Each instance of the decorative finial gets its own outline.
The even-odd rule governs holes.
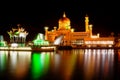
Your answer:
[[[86,17],[88,17],[88,14],[86,14]]]
[[[66,17],[65,11],[63,14],[63,17]]]
[[[22,24],[17,24],[18,27],[22,26],[20,25]]]

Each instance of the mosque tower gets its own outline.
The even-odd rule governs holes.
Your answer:
[[[86,13],[85,20],[85,32],[88,32],[89,30],[89,18],[87,14]]]

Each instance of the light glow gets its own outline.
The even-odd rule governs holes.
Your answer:
[[[11,47],[18,47],[18,44],[17,43],[13,43],[12,42]]]
[[[113,45],[114,42],[112,41],[85,41],[85,44],[109,44]]]

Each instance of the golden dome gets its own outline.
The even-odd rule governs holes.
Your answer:
[[[66,17],[66,15],[64,11],[63,17],[59,19],[59,23],[70,23],[70,19]]]

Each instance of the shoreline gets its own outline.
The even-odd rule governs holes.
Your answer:
[[[17,48],[13,47],[0,47],[0,51],[30,51],[43,52],[48,52],[60,50],[66,50],[79,49],[120,49],[120,47],[79,47],[65,46],[59,46],[57,47],[47,47],[49,48],[46,47],[42,48],[41,46],[40,48],[38,47],[34,48],[30,47],[15,47]]]
[[[0,51],[31,51],[44,52],[55,51],[55,48],[38,48],[26,47],[0,47]]]
[[[82,46],[77,47],[67,46],[60,46],[59,45],[58,50],[65,50],[66,48],[66,50],[79,49],[120,49],[120,47],[80,47]]]

